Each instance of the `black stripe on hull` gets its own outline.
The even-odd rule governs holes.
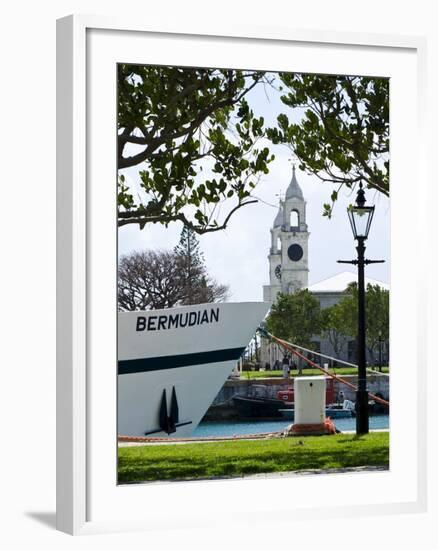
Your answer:
[[[118,375],[156,371],[190,366],[204,364],[222,362],[234,360],[238,360],[246,348],[243,347],[227,349],[179,355],[127,360],[118,361]]]

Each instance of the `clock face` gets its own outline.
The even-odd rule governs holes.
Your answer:
[[[275,276],[279,279],[281,279],[281,265],[277,265],[275,268],[274,273],[275,271]]]
[[[298,244],[294,244],[290,245],[287,252],[290,259],[290,260],[295,261],[295,262],[300,260],[303,256],[303,251],[302,247]]]

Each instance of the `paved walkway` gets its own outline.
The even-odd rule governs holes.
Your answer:
[[[286,477],[290,477],[306,475],[325,474],[350,473],[354,473],[384,471],[389,471],[389,466],[359,466],[357,467],[334,468],[330,469],[313,469],[288,472],[281,472],[252,474],[243,476],[246,479],[254,479]]]

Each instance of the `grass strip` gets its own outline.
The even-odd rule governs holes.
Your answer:
[[[248,440],[190,444],[119,447],[118,483],[138,483],[147,481],[170,480],[182,480],[227,477],[239,477],[250,474],[294,471],[312,469],[325,469],[364,466],[389,466],[389,432],[376,432],[361,436],[345,434],[317,437],[284,438],[264,440]]]
[[[240,377],[242,380],[247,379],[276,378],[283,378],[283,370],[276,370],[274,371],[246,371],[242,372]],[[357,375],[357,368],[351,367],[341,367],[343,368],[329,369],[327,372],[341,376],[344,375]],[[290,377],[305,376],[319,376],[323,374],[319,369],[303,369],[300,375],[296,370],[290,372]],[[382,373],[389,373],[389,367],[382,367]]]

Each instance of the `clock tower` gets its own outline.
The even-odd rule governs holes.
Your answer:
[[[280,200],[279,208],[271,230],[271,245],[268,258],[269,262],[269,270],[270,284],[263,287],[263,300],[274,303],[278,292],[287,293],[293,293],[298,290],[308,287],[308,244],[309,234],[306,222],[306,202],[297,180],[295,166],[293,166],[292,178],[286,192],[284,200]]]

